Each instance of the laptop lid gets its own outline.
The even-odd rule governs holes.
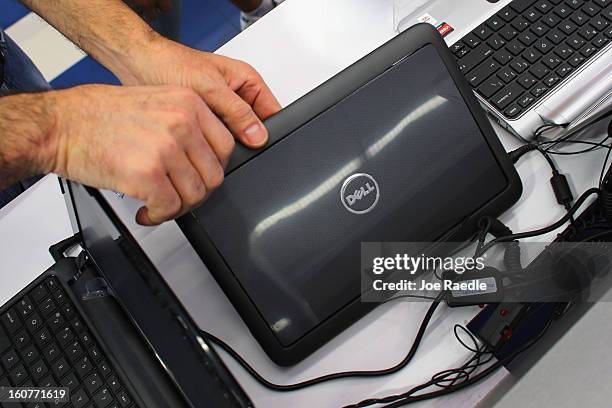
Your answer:
[[[110,287],[116,299],[144,340],[185,400],[185,406],[198,407],[212,406],[217,407],[252,407],[247,396],[211,346],[199,335],[197,326],[134,239],[98,191],[72,182],[66,182],[71,209],[86,251]]]
[[[265,122],[272,142],[261,151],[238,150],[230,163],[223,186],[200,207],[178,221],[181,228],[269,355],[280,364],[296,363],[373,307],[360,301],[361,242],[432,242],[443,238],[461,240],[474,233],[477,219],[484,215],[496,216],[519,199],[521,184],[500,143],[439,34],[427,24],[412,27]]]

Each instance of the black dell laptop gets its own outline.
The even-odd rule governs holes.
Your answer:
[[[252,407],[249,399],[210,345],[198,333],[196,325],[127,230],[98,191],[72,182],[61,181],[62,191],[66,196],[73,221],[78,227],[79,234],[53,247],[52,252],[57,262],[0,309],[0,407],[45,407],[54,406],[82,408]],[[9,390],[26,390],[32,387],[57,387],[58,393],[46,394],[47,399],[41,402],[42,394],[29,394],[30,399],[9,403]],[[77,257],[64,256],[65,251],[77,244],[84,249]],[[11,393],[12,397],[28,395]]]
[[[511,206],[521,195],[521,183],[501,144],[442,38],[434,28],[424,24],[407,30],[266,121],[271,143],[260,151],[237,150],[227,170],[224,184],[199,208],[177,220],[180,227],[268,355],[281,366],[299,362],[375,306],[361,301],[361,242],[409,242],[460,241],[475,233],[477,220],[484,215],[496,216]]]

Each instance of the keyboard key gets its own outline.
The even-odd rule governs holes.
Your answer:
[[[562,21],[560,17],[553,13],[551,13],[543,18],[542,20],[548,27],[553,28],[554,28]]]
[[[9,372],[9,377],[11,381],[14,385],[18,386],[25,382],[28,377],[28,374],[23,364],[19,364]]]
[[[57,385],[57,383],[51,375],[48,375],[42,379],[38,382],[38,386],[41,387],[47,387],[45,388],[56,387]]]
[[[1,314],[0,320],[10,335],[14,333],[22,327],[22,324],[15,310],[11,309]]]
[[[560,31],[556,29],[548,33],[546,37],[550,40],[556,45],[557,45],[563,41],[567,36]]]
[[[522,108],[526,108],[532,104],[535,100],[535,98],[529,94],[527,93],[524,94],[524,95],[519,98],[517,102]]]
[[[529,70],[529,72],[533,74],[536,78],[540,79],[542,78],[549,73],[549,69],[545,67],[542,63],[535,63]]]
[[[519,95],[523,92],[523,88],[519,85],[515,83],[511,83],[494,95],[491,99],[491,101],[495,107],[501,110],[505,109],[512,102],[519,97]]]
[[[17,311],[19,315],[23,318],[23,317],[27,317],[29,314],[33,312],[34,308],[31,302],[27,296],[26,296],[19,301],[16,306]]]
[[[503,39],[504,38],[506,41],[510,41],[520,33],[516,30],[516,29],[509,25],[504,26],[499,32],[499,33]]]
[[[534,86],[532,90],[530,91],[532,95],[538,98],[545,94],[547,91],[548,93],[548,88],[547,86],[542,84],[537,84],[539,85]]]
[[[603,48],[609,41],[605,36],[604,34],[599,34],[598,36],[593,39],[592,44],[599,48]]]
[[[122,408],[127,408],[132,402],[130,398],[126,392],[124,391],[120,391],[122,392],[117,393],[117,397],[120,403]]]
[[[520,32],[525,30],[526,29],[530,26],[530,22],[525,18],[523,16],[519,16],[513,20],[511,24],[514,28]]]
[[[531,88],[533,86],[538,82],[536,78],[530,74],[529,73],[525,73],[518,78],[517,82],[527,90]]]
[[[504,22],[498,17],[497,16],[493,16],[486,21],[485,24],[488,27],[494,32],[498,30],[502,27],[504,26]]]
[[[536,9],[532,7],[531,9],[530,9],[525,13],[523,15],[529,22],[533,23],[537,21],[540,17],[542,14]]]
[[[79,335],[79,337],[85,347],[88,347],[93,344],[93,341],[90,334],[88,332],[84,332]]]
[[[38,284],[32,291],[32,299],[37,303],[41,302],[49,293],[49,292],[45,285],[43,284]]]
[[[549,11],[553,9],[553,5],[548,1],[544,0],[536,3],[534,7],[544,14],[548,13]]]
[[[565,3],[574,9],[577,9],[583,5],[583,0],[566,0],[566,2]]]
[[[69,327],[64,327],[57,335],[56,337],[60,346],[62,347],[66,347],[67,345],[71,343],[74,338],[74,335],[72,331]]]
[[[569,35],[573,33],[577,28],[577,27],[574,23],[567,21],[566,21],[559,25],[559,29],[565,33],[567,35]]]
[[[492,77],[484,82],[482,86],[478,90],[485,98],[489,98],[497,92],[504,86],[503,82],[496,77]]]
[[[27,365],[30,365],[39,358],[40,354],[37,349],[32,345],[28,345],[23,351],[22,349],[21,355],[24,361]]]
[[[519,74],[525,71],[529,66],[529,64],[525,61],[520,58],[515,58],[510,64],[511,67]]]
[[[15,350],[11,349],[11,350],[0,358],[0,361],[3,367],[8,371],[16,365],[20,360],[19,356]]]
[[[79,318],[74,318],[70,323],[75,333],[82,333],[85,329],[85,327],[83,323]]]
[[[508,7],[504,7],[497,15],[499,17],[507,23],[511,22],[517,15],[515,11]]]
[[[1,354],[12,346],[12,343],[6,335],[3,329],[0,326],[0,356]],[[0,376],[2,374],[1,370],[0,372]]]
[[[484,41],[490,37],[493,33],[493,31],[484,24],[482,24],[473,31],[473,32],[480,40]]]
[[[609,23],[606,18],[600,15],[601,16],[596,16],[592,21],[591,19],[590,24],[599,31],[603,31],[609,24]]]
[[[580,52],[583,56],[588,58],[589,57],[597,52],[598,50],[595,46],[586,44],[587,45],[580,50]]]
[[[606,7],[606,6],[611,4],[610,0],[593,0],[595,4],[596,4],[601,7]]]
[[[531,49],[526,50],[522,55],[528,62],[532,64],[539,60],[542,55],[543,54],[533,48],[529,48]]]
[[[508,44],[509,45],[505,48],[509,51],[514,55],[516,56],[522,53],[525,49],[524,45],[519,42],[518,40],[515,40]]]
[[[68,357],[68,359],[74,363],[82,357],[84,352],[83,349],[78,341],[74,341],[66,350],[66,354]]]
[[[56,306],[54,302],[51,298],[47,298],[39,305],[39,309],[43,317],[47,318],[56,310]]]
[[[43,361],[44,360],[39,360],[30,367],[30,371],[34,380],[37,381],[43,378],[48,372],[49,371],[47,366],[46,365]]]
[[[530,7],[535,1],[533,0],[516,0],[511,3],[510,3],[509,7],[513,10],[518,13],[521,13]]]
[[[51,291],[53,292],[60,289],[61,287],[56,277],[50,277],[46,282],[47,288]]]
[[[76,314],[72,305],[68,304],[66,304],[61,307],[61,309],[62,313],[65,319],[70,320],[72,320],[76,315]]]
[[[26,328],[27,326],[29,332],[31,333],[35,333],[38,329],[45,325],[44,324],[44,323],[40,317],[36,314],[33,314],[26,318],[25,317]]]
[[[499,71],[497,75],[500,79],[506,83],[508,83],[512,81],[517,75],[512,69],[512,68],[508,66]]]
[[[497,34],[496,34],[490,38],[487,42],[487,44],[493,48],[495,50],[497,50],[503,47],[506,43],[506,42],[502,37]]]
[[[102,361],[98,363],[98,369],[101,374],[106,377],[112,374],[112,371],[109,365],[106,361]]]
[[[85,386],[86,388],[89,392],[91,394],[95,393],[104,383],[103,379],[102,379],[98,373],[94,372],[94,373],[88,376],[84,381]]]
[[[117,392],[121,389],[122,386],[118,379],[113,375],[114,376],[110,376],[107,380],[107,383],[110,387],[112,391],[116,393]]]
[[[84,390],[85,389],[80,389],[72,394],[70,397],[70,400],[74,408],[82,408],[89,402],[89,398]]]
[[[581,26],[585,24],[589,19],[589,17],[585,14],[579,11],[571,15],[570,21],[571,20],[579,26]]]
[[[547,86],[550,88],[551,88],[559,82],[561,78],[557,74],[553,73],[544,78],[542,82]]]
[[[568,61],[571,66],[575,68],[581,65],[585,61],[585,57],[579,54],[575,54],[577,55],[572,56]]]
[[[102,359],[104,357],[103,356],[100,350],[95,345],[89,348],[89,353],[91,357],[94,361],[98,361]]]
[[[586,42],[583,38],[578,35],[573,35],[566,41],[574,50],[578,50],[583,47]]]
[[[62,305],[66,300],[66,295],[62,292],[64,291],[58,291],[53,294],[53,297],[55,301],[58,305]]]
[[[105,387],[101,389],[93,396],[97,408],[106,408],[113,402],[113,398],[111,393],[109,389]]]
[[[475,48],[476,47],[481,43],[479,39],[473,34],[468,34],[467,36],[463,38],[463,40],[464,44],[465,44],[471,48]]]
[[[550,70],[554,69],[562,63],[562,60],[554,54],[550,54],[542,59],[542,61]]]
[[[31,339],[30,335],[25,331],[24,332],[23,330],[16,334],[16,335],[14,339],[14,343],[19,350],[24,349],[29,343]]]
[[[51,343],[43,349],[43,355],[45,359],[48,363],[51,363],[61,356],[61,352],[56,343]]]
[[[48,321],[48,324],[52,332],[56,333],[61,329],[64,327],[65,320],[64,319],[60,312],[55,312],[50,318]]]
[[[538,23],[534,23],[529,30],[538,36],[543,36],[549,31],[549,27],[545,24],[542,22],[536,22]]]
[[[465,47],[456,52],[455,55],[459,58],[461,58],[466,55],[470,51],[469,47],[465,46]]]
[[[522,111],[522,109],[516,104],[512,104],[511,106],[504,111],[504,115],[509,118],[514,118],[519,115]]]
[[[562,4],[555,8],[554,13],[558,15],[559,17],[564,18],[569,17],[570,13],[571,15],[572,10],[564,4]]]
[[[600,7],[595,4],[586,4],[581,10],[586,14],[591,17],[593,17],[599,13]]]
[[[491,56],[495,52],[492,48],[485,44],[481,44],[474,49],[466,56],[459,61],[465,66],[464,74],[468,72],[475,67],[485,60],[486,58]]]
[[[88,357],[84,357],[76,363],[76,371],[78,375],[82,378],[86,377],[92,370],[93,368],[91,361]]]
[[[583,38],[590,41],[593,38],[597,35],[597,31],[591,26],[586,26],[581,28],[578,32],[579,35]]]
[[[34,335],[34,339],[37,344],[40,348],[43,348],[52,340],[52,336],[48,329],[44,328],[43,328]]]
[[[566,63],[563,63],[556,71],[557,74],[562,78],[568,75],[574,69]]]
[[[553,45],[551,41],[550,41],[545,38],[541,38],[536,41],[534,45],[535,49],[542,53],[542,54],[546,54],[547,53],[553,49]]]
[[[62,386],[70,388],[69,389],[72,393],[75,389],[81,385],[81,383],[76,376],[74,372],[70,372],[72,373],[67,374],[61,381]]]
[[[455,53],[464,48],[465,48],[465,45],[460,41],[458,41],[450,47],[451,52]]]
[[[500,50],[494,54],[494,59],[499,63],[502,65],[505,65],[509,63],[513,59],[513,55],[507,51],[505,50]]]
[[[526,31],[522,33],[517,37],[522,44],[526,46],[530,46],[537,40],[536,35],[529,31]]]
[[[562,58],[560,59],[567,60],[574,53],[573,49],[568,44],[564,43],[555,48],[554,53],[560,57]]]
[[[71,370],[71,369],[67,362],[65,358],[61,357],[63,358],[61,358],[51,365],[52,370],[56,377],[60,379]]]

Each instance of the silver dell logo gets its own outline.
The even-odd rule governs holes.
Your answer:
[[[352,175],[345,180],[340,191],[341,201],[345,208],[352,213],[357,214],[364,214],[369,212],[377,205],[380,194],[378,183],[371,175],[363,173],[358,173]]]

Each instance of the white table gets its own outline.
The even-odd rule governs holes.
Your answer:
[[[362,319],[301,363],[291,368],[280,368],[270,361],[250,334],[201,261],[174,223],[168,223],[156,228],[141,228],[132,221],[138,202],[108,193],[107,197],[179,297],[200,325],[228,342],[268,379],[280,383],[290,383],[341,370],[385,368],[392,365],[405,356],[428,304],[400,302],[383,305]],[[246,60],[259,70],[283,105],[287,105],[386,41],[394,35],[392,0],[293,0],[287,2],[219,50],[222,54]],[[334,407],[376,395],[380,396],[398,392],[429,379],[434,372],[461,364],[470,354],[456,342],[451,330],[455,323],[466,324],[477,311],[474,307],[452,310],[440,307],[413,362],[399,374],[374,380],[342,380],[291,393],[276,393],[259,386],[225,354],[221,355],[258,407]],[[46,247],[71,234],[63,200],[53,177],[47,177],[10,206],[0,211],[0,283],[0,302],[4,302],[52,262]],[[521,201],[501,218],[514,230],[519,231],[545,226],[562,216],[564,211],[556,202],[549,186],[550,169],[538,154],[531,154],[517,165],[525,188]],[[574,193],[579,193],[596,184],[603,156],[601,151],[587,155],[561,158],[557,161],[562,172],[569,173]],[[423,402],[420,406],[473,406],[483,399],[508,373],[501,369],[497,374],[476,386],[439,400]],[[509,150],[518,146],[518,141],[496,126],[504,146]],[[451,43],[463,33],[459,31],[447,38]],[[539,240],[550,240],[552,235]]]

